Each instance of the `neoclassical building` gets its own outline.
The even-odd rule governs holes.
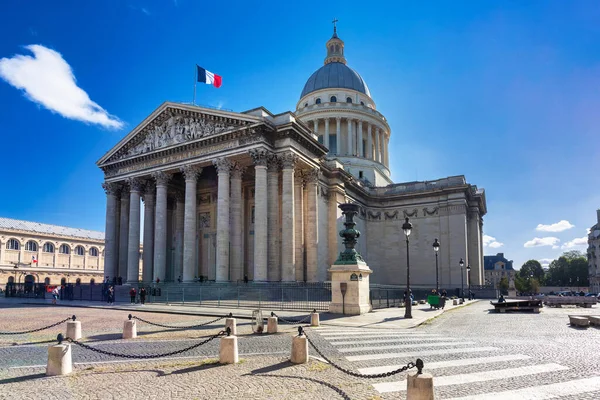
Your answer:
[[[161,105],[97,162],[105,176],[104,188],[107,196],[106,221],[105,274],[111,276],[122,276],[132,283],[138,280],[136,264],[137,244],[143,238],[142,280],[191,281],[200,276],[217,281],[238,281],[245,277],[256,282],[279,281],[326,281],[329,269],[343,247],[338,234],[343,227],[339,203],[352,202],[360,206],[357,224],[361,234],[357,248],[373,271],[371,278],[376,283],[403,284],[406,278],[406,243],[401,227],[407,217],[414,226],[410,237],[411,281],[416,286],[435,286],[436,266],[432,244],[437,237],[441,245],[439,253],[439,280],[442,287],[459,287],[461,279],[460,258],[471,265],[471,285],[483,284],[482,219],[486,212],[485,192],[458,176],[423,182],[392,183],[389,169],[389,141],[391,130],[384,116],[378,111],[365,82],[358,73],[347,66],[343,42],[335,32],[328,42],[325,63],[306,82],[295,111],[275,114],[262,107],[243,112],[232,112],[170,102]]]
[[[0,217],[0,287],[10,282],[22,283],[26,282],[56,285],[69,282],[75,284],[79,283],[102,282],[104,265],[104,234],[100,232],[18,220]]]
[[[594,293],[600,293],[600,270],[597,268],[600,264],[600,208],[597,211],[597,223],[592,226],[588,235],[588,246],[587,250],[588,268],[590,291]]]

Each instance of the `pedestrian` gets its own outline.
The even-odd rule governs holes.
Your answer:
[[[246,275],[244,275],[244,283],[247,284],[248,284],[248,276]]]
[[[130,294],[130,298],[131,304],[135,304],[136,296],[137,293],[135,288],[132,287],[129,293]]]
[[[503,295],[501,294],[498,300],[498,303],[505,303],[506,301]]]
[[[117,280],[118,281],[118,285],[122,285],[122,278],[120,275]]]
[[[55,287],[52,291],[52,296],[53,298],[52,303],[56,305],[59,296],[59,292],[58,287]]]
[[[145,305],[146,293],[147,295],[146,290],[143,286],[140,290],[139,294],[140,298],[140,302],[143,307],[144,303]]]
[[[158,277],[156,280],[156,284],[159,284],[160,283],[160,279]]]
[[[114,302],[114,287],[112,286],[111,285],[108,289],[108,297],[107,295],[108,300],[107,301],[109,305],[112,305]]]
[[[442,290],[442,295],[443,297],[447,297],[447,293],[446,290]]]
[[[181,274],[178,278],[178,283],[181,283],[182,281],[182,279]]]

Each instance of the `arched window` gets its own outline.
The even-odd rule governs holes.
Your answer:
[[[94,285],[95,284],[95,280],[96,279],[92,278],[90,280],[90,285]]]
[[[9,276],[7,282],[9,284],[13,284],[14,282],[14,278],[13,276]]]
[[[76,286],[82,285],[81,284],[81,280],[82,279],[78,278],[76,280]]]
[[[308,107],[308,105],[310,104],[306,103],[305,102],[304,107]]]
[[[347,97],[346,102],[348,103],[352,103],[352,98],[351,97]]]
[[[33,241],[28,241],[25,246],[25,250],[28,251],[36,252],[38,249],[38,244]]]
[[[322,99],[318,98],[315,100],[315,104],[321,104],[321,100]]]
[[[68,245],[64,244],[62,244],[59,248],[59,253],[64,254],[70,254],[70,249]]]
[[[338,53],[339,53],[340,49],[339,45],[336,44],[335,47],[335,52]]]
[[[75,247],[74,252],[76,255],[83,256],[85,255],[85,250],[83,246],[79,245]]]
[[[98,249],[94,247],[91,247],[89,251],[90,256],[95,257],[99,256],[98,255]]]
[[[67,285],[66,284],[66,278],[61,278],[61,286]]]
[[[44,281],[45,285],[50,285],[50,278],[46,277]]]
[[[48,242],[45,242],[43,246],[43,252],[50,253],[54,253],[55,251],[54,245],[52,243]]]
[[[360,102],[360,103],[363,107],[365,105],[363,101]]]
[[[9,239],[7,243],[6,244],[6,249],[9,250],[20,250],[20,244],[18,240],[14,239]]]
[[[330,52],[333,53],[334,51],[334,45],[332,45],[334,44],[330,45]]]
[[[331,96],[330,101],[330,102],[335,103],[333,102],[337,102],[337,100],[336,96]]]

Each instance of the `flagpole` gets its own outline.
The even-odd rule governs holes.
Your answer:
[[[194,68],[194,90],[193,101],[193,105],[195,105],[196,95],[196,87],[198,79],[197,75],[198,69],[197,65],[195,65]]]

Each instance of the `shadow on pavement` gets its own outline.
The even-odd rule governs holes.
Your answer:
[[[169,374],[164,374],[167,375],[174,375],[190,373],[209,369],[221,366],[221,364],[217,362],[213,362],[215,363],[197,365],[195,366],[173,371]]]
[[[266,373],[276,371],[293,366],[295,365],[288,360],[276,364],[258,369],[252,370],[248,375],[260,374],[264,374]]]
[[[21,382],[38,379],[46,377],[46,373],[38,373],[40,374],[35,374],[17,377],[12,378],[8,378],[0,380],[0,385],[4,384]]]
[[[278,378],[282,378],[297,379],[309,381],[314,382],[331,389],[339,395],[342,399],[347,400],[351,400],[350,396],[340,388],[335,386],[334,385],[317,379],[304,377],[292,376],[272,374],[261,374],[261,376],[264,376]]]

